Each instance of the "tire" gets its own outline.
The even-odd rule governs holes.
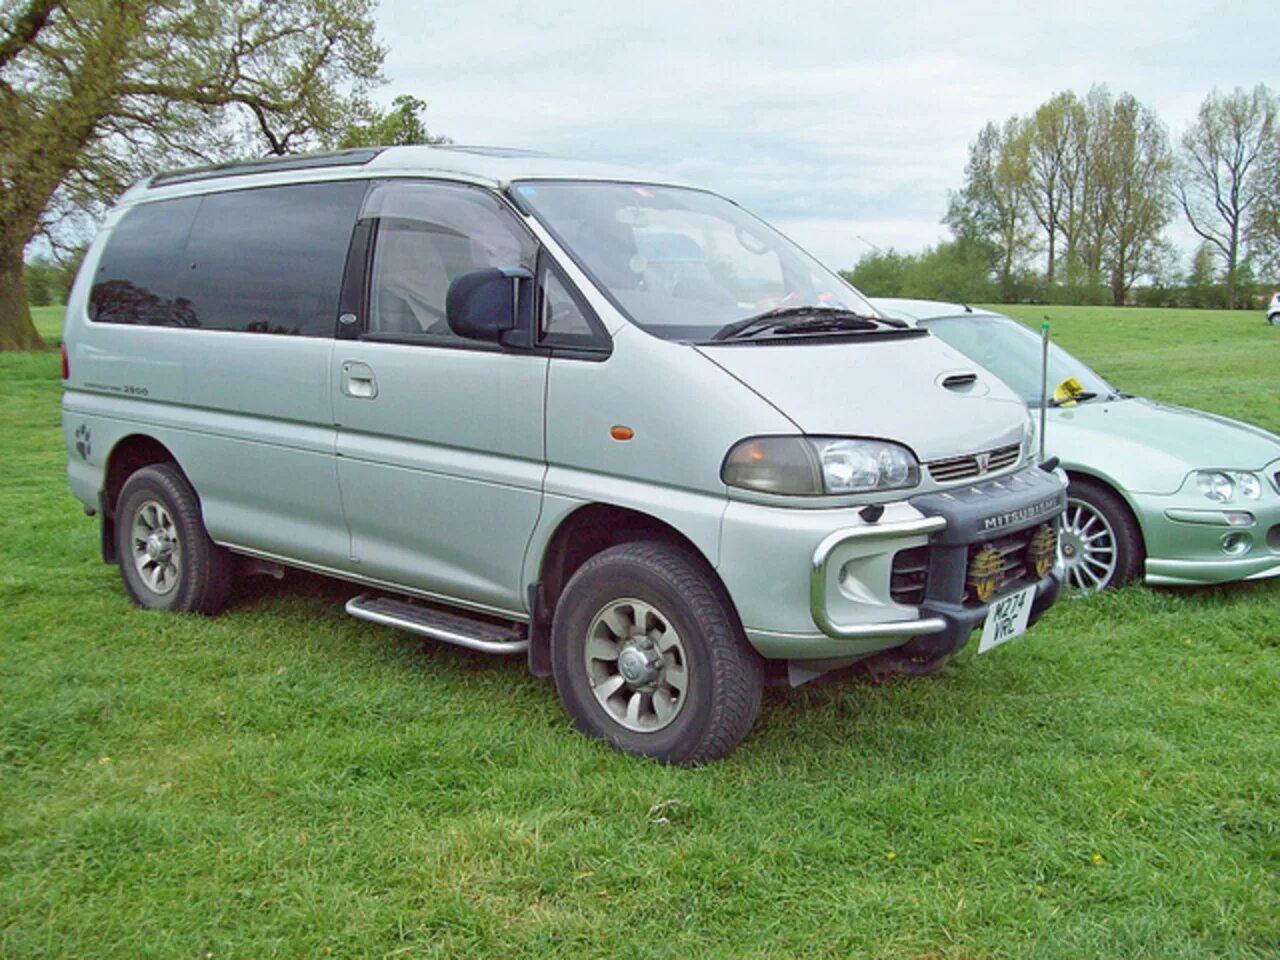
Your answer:
[[[635,542],[610,548],[589,559],[570,579],[555,608],[551,637],[552,671],[559,696],[577,728],[628,753],[649,756],[673,765],[694,766],[726,756],[747,735],[759,711],[764,680],[762,659],[749,647],[727,596],[701,559],[678,547],[656,542]]]
[[[166,463],[147,466],[133,473],[124,485],[117,503],[115,526],[117,556],[125,586],[132,600],[142,608],[213,615],[224,607],[231,589],[233,565],[230,555],[211,541],[203,525],[200,503],[193,489],[176,465]]]
[[[1269,324],[1275,326],[1280,326],[1280,312],[1269,315],[1268,320]]]
[[[1061,536],[1061,547],[1067,575],[1066,587],[1076,593],[1090,593],[1121,586],[1136,580],[1143,573],[1145,553],[1140,529],[1126,502],[1110,487],[1091,479],[1071,477],[1068,491],[1068,499]]]

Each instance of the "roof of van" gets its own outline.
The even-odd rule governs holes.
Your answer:
[[[531,151],[497,147],[452,145],[361,148],[327,153],[303,154],[190,168],[157,174],[142,186],[149,190],[196,183],[208,184],[233,178],[282,180],[309,179],[338,172],[366,175],[421,174],[463,179],[502,188],[517,180],[534,179],[619,180],[652,183],[678,183],[671,178],[624,166],[571,159]]]

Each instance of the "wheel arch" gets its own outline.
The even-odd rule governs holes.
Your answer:
[[[669,523],[643,511],[600,502],[578,506],[560,521],[537,560],[537,580],[529,587],[532,598],[532,624],[529,652],[530,669],[537,676],[550,676],[550,623],[557,601],[574,573],[593,556],[611,547],[630,542],[655,541],[678,547],[697,560],[716,585],[736,621],[737,612],[719,575],[709,558],[691,539]]]
[[[116,511],[121,491],[130,476],[143,467],[161,463],[171,463],[181,471],[182,467],[175,456],[163,443],[148,435],[134,433],[121,438],[112,448],[106,460],[101,497],[101,546],[104,563],[113,563],[117,561],[114,532]]]
[[[1127,511],[1133,523],[1144,558],[1147,554],[1147,539],[1142,519],[1124,488],[1108,477],[1076,466],[1064,467],[1070,480],[1080,479],[1105,488],[1119,499]],[[1066,495],[1071,496],[1070,486]]]

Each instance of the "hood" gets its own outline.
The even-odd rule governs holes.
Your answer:
[[[1280,437],[1254,426],[1209,413],[1134,398],[1103,403],[1091,402],[1075,407],[1050,410],[1046,430],[1046,451],[1061,458],[1068,466],[1077,464],[1108,476],[1133,491],[1159,493],[1175,491],[1190,471],[1200,469],[1258,470],[1280,457]]]
[[[922,462],[966,454],[1021,442],[1027,417],[1025,406],[1003,383],[932,336],[907,338],[855,338],[818,344],[784,343],[697,346],[700,353],[765,398],[806,434],[879,438],[906,444]],[[945,377],[975,375],[973,383],[944,387]]]

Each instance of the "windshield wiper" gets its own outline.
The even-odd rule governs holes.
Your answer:
[[[716,331],[711,337],[712,341],[749,338],[765,333],[863,332],[879,330],[886,325],[880,319],[844,309],[809,305],[773,309],[760,314],[727,324]]]
[[[1092,391],[1082,391],[1060,400],[1054,398],[1050,398],[1049,403],[1049,407],[1060,407],[1070,403],[1082,403],[1096,398],[1098,394]]]

